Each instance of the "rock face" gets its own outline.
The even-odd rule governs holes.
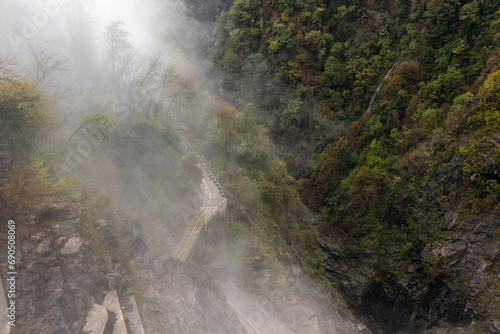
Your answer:
[[[112,334],[127,334],[127,330],[119,299],[116,290],[112,291],[106,296],[102,306],[106,308],[110,312],[114,315],[114,321],[113,330]]]
[[[17,289],[20,293],[15,301],[18,306],[16,330],[23,333],[83,333],[87,315],[93,304],[101,304],[106,293],[114,289],[125,290],[128,284],[121,268],[110,268],[107,263],[118,263],[111,255],[105,255],[103,259],[95,255],[93,250],[84,243],[81,223],[66,203],[55,203],[42,208],[37,219],[17,221],[17,246],[18,250],[17,271]],[[114,274],[122,278],[112,282],[107,279],[107,274]]]
[[[127,249],[132,253],[130,263],[145,288],[138,301],[141,306],[141,313],[146,333],[206,333],[235,334],[246,333],[240,322],[230,308],[220,287],[206,270],[194,265],[181,263],[174,258],[157,256],[146,249],[141,242],[139,235],[126,234],[132,237],[125,241]],[[124,230],[131,228],[132,224],[128,218],[122,216],[120,223]]]
[[[464,134],[456,148],[449,151],[450,155],[440,164],[436,165],[431,177],[429,172],[414,189],[403,186],[396,196],[414,195],[393,208],[395,214],[387,218],[379,217],[385,225],[383,234],[379,234],[379,240],[355,240],[339,233],[319,240],[325,260],[324,267],[331,282],[342,291],[348,304],[354,308],[356,313],[370,318],[375,331],[386,333],[419,333],[425,330],[447,330],[446,324],[461,324],[463,333],[489,333],[496,330],[493,324],[500,319],[500,207],[497,190],[500,183],[500,166],[498,162],[500,142],[500,133],[477,140],[470,134]],[[460,147],[474,147],[480,154],[461,154]],[[391,232],[412,242],[393,242]],[[478,195],[467,195],[476,190]]]
[[[214,333],[241,334],[246,333],[235,315],[229,307],[223,292],[205,270],[193,265],[185,265],[171,258],[163,261],[157,262],[158,266],[155,271],[151,271],[156,278],[151,276],[146,278],[150,287],[144,296],[147,318],[145,325],[147,332],[174,333]]]
[[[94,303],[91,307],[86,320],[86,324],[83,329],[84,333],[89,334],[103,334],[106,332],[110,333],[108,328],[111,326],[111,322],[108,316],[108,310],[104,307]]]
[[[160,259],[147,250],[140,234],[127,218],[121,218],[113,234],[107,221],[99,220],[85,230],[70,205],[63,203],[52,203],[43,205],[36,219],[16,220],[17,238],[17,275],[16,288],[19,293],[16,297],[16,332],[29,334],[50,333],[61,333],[138,334],[146,332],[165,333],[206,333],[208,328],[214,333],[242,333],[239,322],[228,307],[224,295],[207,272],[199,267],[182,264],[173,259]],[[89,229],[100,238],[103,248],[99,249],[88,241]],[[6,258],[1,258],[1,272],[6,273]],[[124,269],[124,263],[129,268],[128,277]],[[136,293],[136,297],[132,294],[133,286]]]
[[[351,250],[347,247],[335,247],[323,239],[321,245],[326,261],[324,265],[330,278],[344,294],[349,304],[360,314],[365,315],[370,314],[388,326],[373,330],[388,333],[418,333],[427,328],[435,327],[427,333],[449,333],[444,329],[439,329],[445,322],[466,324],[460,330],[464,333],[496,333],[500,317],[500,219],[482,220],[459,220],[456,213],[450,213],[445,220],[446,230],[444,240],[425,246],[419,257],[414,259],[406,271],[397,276],[392,273],[385,273],[384,283],[380,283],[373,270],[373,255],[367,247],[363,254]],[[431,280],[422,279],[425,266],[426,277],[433,275]]]

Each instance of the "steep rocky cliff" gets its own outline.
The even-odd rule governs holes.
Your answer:
[[[378,322],[387,324],[387,328],[379,328],[380,332],[406,333],[419,332],[423,329],[439,325],[428,333],[446,333],[438,327],[446,322],[456,323],[461,322],[465,323],[461,333],[500,333],[498,326],[500,303],[500,241],[499,237],[500,219],[459,219],[457,213],[449,212],[446,216],[446,237],[439,242],[427,244],[420,254],[397,275],[388,267],[383,280],[377,272],[374,254],[370,248],[355,250],[344,246],[340,247],[321,238],[321,245],[326,261],[324,266],[330,279],[342,292],[351,305],[358,313]]]
[[[330,237],[319,238],[319,243],[326,261],[323,265],[332,283],[340,289],[351,306],[360,314],[371,317],[372,321],[381,324],[379,331],[405,332],[419,332],[436,326],[436,333],[446,329],[449,324],[460,324],[466,333],[498,333],[497,325],[500,318],[500,223],[498,196],[492,188],[496,187],[500,173],[498,161],[500,138],[498,133],[492,135],[484,128],[472,134],[462,134],[459,142],[450,144],[451,148],[443,153],[443,160],[435,152],[428,156],[441,162],[420,175],[420,181],[411,186],[406,185],[401,188],[400,196],[387,219],[390,227],[382,237],[360,239],[354,244],[348,236],[333,233]],[[412,234],[419,237],[400,242]],[[413,191],[414,196],[412,201],[405,200],[412,196]],[[469,149],[482,153],[469,153]]]
[[[17,295],[16,333],[83,333],[98,329],[102,333],[111,333],[113,329],[126,327],[128,333],[206,333],[208,327],[215,333],[245,333],[236,317],[229,308],[221,289],[206,271],[196,266],[179,263],[175,259],[161,258],[148,251],[140,234],[128,218],[122,215],[116,224],[101,219],[85,227],[77,216],[78,206],[62,202],[48,201],[40,205],[37,215],[17,220],[18,253],[17,276]],[[113,307],[104,308],[100,305],[109,305],[115,291],[123,313],[110,311]],[[7,272],[5,257],[2,253],[2,274]],[[104,319],[98,317],[100,310]]]

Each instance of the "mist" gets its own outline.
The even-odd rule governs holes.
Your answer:
[[[37,83],[41,92],[49,97],[47,108],[54,114],[55,128],[50,140],[62,158],[55,168],[59,177],[66,172],[77,176],[88,186],[96,186],[113,197],[120,210],[126,209],[136,218],[151,220],[152,224],[143,224],[147,234],[155,235],[147,230],[156,224],[162,228],[157,215],[158,208],[172,207],[163,213],[163,217],[171,216],[183,221],[181,212],[173,206],[183,205],[181,200],[170,204],[158,202],[158,198],[163,196],[163,201],[178,197],[174,189],[182,185],[163,184],[164,175],[158,172],[163,168],[170,172],[181,168],[181,151],[178,143],[163,141],[160,134],[149,134],[139,125],[130,126],[148,138],[145,149],[131,159],[132,152],[123,152],[123,142],[128,140],[127,134],[119,134],[123,122],[140,122],[141,118],[155,117],[165,120],[167,104],[170,115],[166,125],[171,136],[176,136],[172,125],[175,103],[167,91],[176,89],[177,81],[184,79],[188,96],[196,93],[188,77],[196,72],[196,65],[185,58],[183,50],[177,46],[169,33],[172,28],[189,30],[184,8],[181,3],[149,1],[109,1],[105,2],[89,1],[35,1],[7,2],[3,1],[1,10],[9,20],[2,21],[1,52],[15,59],[17,72]],[[83,137],[79,124],[88,112],[101,112],[111,117],[114,123],[108,144],[98,138],[80,150],[78,141]],[[120,53],[110,66],[110,36],[106,29],[115,22],[117,43],[122,43]],[[144,169],[159,159],[163,162],[155,166],[157,174]],[[195,204],[186,200],[188,208]],[[159,184],[163,185],[167,191],[160,190]],[[166,145],[167,151],[161,150]]]

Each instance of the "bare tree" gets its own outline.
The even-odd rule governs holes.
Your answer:
[[[16,65],[17,64],[14,58],[10,56],[0,53],[0,80],[6,80],[11,79],[17,77],[13,69]]]
[[[109,24],[104,35],[107,45],[107,51],[105,63],[105,66],[109,66],[111,71],[111,78],[113,89],[116,90],[122,82],[123,77],[126,77],[129,72],[133,70],[137,57],[137,51],[132,46],[129,41],[131,34],[122,28],[125,22],[118,20]]]
[[[29,42],[27,44],[30,58],[24,68],[28,78],[36,84],[37,92],[47,98],[44,101],[43,108],[48,112],[52,114],[59,113],[58,122],[51,122],[46,126],[38,137],[35,143],[36,147],[50,141],[54,134],[69,118],[73,112],[66,113],[59,105],[73,96],[73,90],[69,85],[66,75],[69,69],[69,59],[63,56],[46,45]]]
[[[174,106],[179,106],[182,102],[182,101],[193,97],[196,93],[192,79],[182,77],[182,76],[177,73],[173,65],[171,65],[164,70],[161,76],[158,84],[159,90],[157,98],[158,104],[153,113],[153,117],[158,117],[159,113],[163,111],[167,117],[170,116],[171,108]]]
[[[165,69],[161,64],[159,55],[156,56],[149,58],[149,62],[141,62],[147,64],[142,70],[134,69],[134,74],[130,81],[127,98],[129,102],[130,109],[132,109],[148,118],[156,118],[163,114],[164,116],[169,117],[171,108],[180,104],[191,97],[196,93],[192,79],[187,79],[178,74],[173,65],[167,66]]]
[[[67,98],[71,95],[72,89],[60,81],[63,75],[69,68],[68,59],[59,54],[45,45],[41,44],[33,44],[29,42],[27,44],[31,54],[30,53],[31,58],[29,63],[26,68],[25,68],[31,81],[38,85],[38,93],[42,93],[46,96],[57,100]]]

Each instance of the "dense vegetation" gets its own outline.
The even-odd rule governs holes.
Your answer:
[[[33,197],[38,196],[44,191],[36,171],[29,168],[30,161],[29,156],[33,149],[35,136],[48,119],[48,115],[39,110],[39,106],[41,99],[34,86],[28,81],[13,77],[7,77],[0,80],[0,154],[0,179],[2,183],[0,190],[0,196],[2,203],[0,218],[5,221],[9,216],[32,204]]]
[[[451,238],[445,226],[450,212],[458,213],[459,220],[498,218],[500,193],[500,116],[499,112],[500,72],[500,1],[391,1],[384,3],[369,1],[251,1],[236,0],[230,9],[217,17],[214,43],[208,68],[222,96],[242,110],[250,101],[258,123],[267,126],[283,160],[298,179],[301,196],[310,208],[321,213],[322,229],[332,244],[352,250],[352,256],[369,258],[374,274],[373,283],[382,285],[389,297],[415,309],[432,294],[438,294],[447,283],[458,287],[469,279],[451,271],[431,256],[421,259],[425,247]],[[449,321],[467,321],[465,296],[454,298],[457,305]],[[272,198],[262,196],[263,203],[272,203]]]
[[[238,209],[240,219],[252,225],[257,224],[269,238],[265,243],[269,245],[274,245],[276,253],[297,258],[295,252],[301,252],[300,258],[305,258],[311,250],[309,246],[314,239],[312,232],[308,227],[308,216],[307,211],[301,201],[293,179],[288,173],[284,162],[279,159],[275,148],[268,137],[267,130],[263,125],[258,125],[254,113],[255,108],[253,104],[248,104],[240,113],[226,103],[218,101],[215,106],[217,115],[217,124],[212,124],[212,129],[206,150],[206,154],[208,158],[218,164],[230,181],[227,186],[230,198]]]
[[[259,120],[267,125],[280,143],[304,153],[299,162],[295,162],[291,167],[303,166],[309,157],[313,158],[338,136],[338,126],[348,127],[352,121],[358,121],[367,109],[371,97],[382,79],[397,60],[399,72],[388,80],[372,111],[371,122],[361,130],[369,134],[371,126],[379,126],[371,131],[371,136],[410,124],[417,107],[420,115],[429,109],[439,109],[469,88],[474,89],[498,63],[496,37],[498,30],[498,2],[418,1],[411,5],[401,0],[382,4],[375,2],[345,4],[341,2],[305,1],[236,1],[231,9],[218,17],[215,32],[215,45],[212,53],[213,69],[223,70],[219,76],[215,70],[223,96],[241,108],[248,102],[255,103]],[[297,139],[308,146],[296,144]],[[432,112],[428,111],[424,117],[429,117]]]

